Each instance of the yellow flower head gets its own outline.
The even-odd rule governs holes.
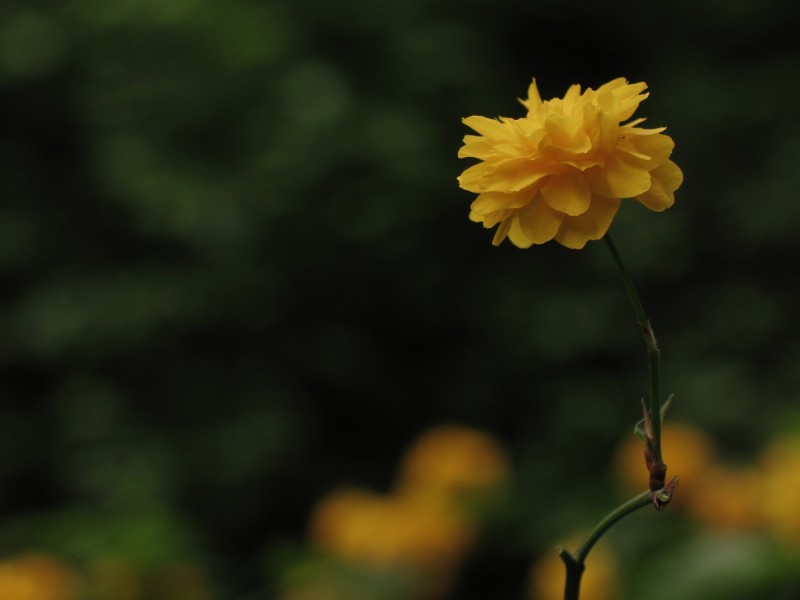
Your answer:
[[[472,527],[453,513],[444,512],[408,497],[378,495],[358,488],[346,488],[331,493],[316,506],[311,517],[311,537],[317,547],[327,554],[358,564],[369,566],[407,566],[422,569],[439,569],[454,564],[471,543],[473,535]]]
[[[29,600],[76,600],[79,595],[79,584],[76,574],[67,566],[55,558],[47,555],[35,553],[23,555],[0,562],[0,599]]]
[[[455,499],[470,494],[490,493],[498,488],[509,475],[509,465],[505,452],[497,441],[486,433],[460,425],[442,425],[429,430],[416,440],[407,453],[401,466],[398,488],[401,492],[433,497],[438,495]]]
[[[796,434],[786,434],[772,441],[762,452],[760,459],[759,470],[762,480],[759,486],[762,498],[760,509],[761,515],[768,529],[775,533],[782,540],[796,544],[800,541],[800,490],[796,484],[800,475],[800,437]]]
[[[741,530],[754,529],[763,523],[760,510],[764,474],[753,468],[737,468],[718,465],[712,465],[705,469],[700,478],[696,480],[687,500],[688,511],[692,516],[711,528],[733,530]],[[779,492],[779,496],[785,495]]]
[[[674,191],[682,184],[682,171],[669,159],[674,146],[673,139],[661,133],[665,128],[647,129],[636,126],[645,120],[640,118],[624,124],[647,96],[645,83],[631,84],[619,77],[595,90],[589,88],[582,92],[579,85],[572,85],[563,98],[541,101],[534,79],[529,88],[527,100],[521,101],[528,111],[525,117],[492,119],[479,116],[467,117],[462,121],[480,135],[466,135],[458,157],[480,159],[479,163],[465,170],[458,180],[462,188],[480,195],[471,205],[470,219],[489,228],[498,225],[493,244],[498,245],[507,237],[518,247],[525,248],[554,239],[568,248],[581,249],[588,241],[603,238],[624,198],[634,198],[651,210],[662,211],[674,204]]]

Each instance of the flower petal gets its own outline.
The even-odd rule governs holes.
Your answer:
[[[683,172],[673,161],[667,160],[653,172],[653,176],[659,179],[664,188],[672,192],[680,188],[683,182]]]
[[[643,167],[651,157],[639,151],[637,147],[630,141],[621,137],[617,145],[616,151],[626,154],[629,159],[639,159],[638,161],[634,160],[630,161],[636,164],[641,164]]]
[[[681,171],[674,162],[667,160],[651,172],[652,178],[652,184],[650,189],[646,192],[636,197],[638,201],[649,209],[658,212],[660,212],[670,207],[674,204],[674,191],[680,187],[683,179],[683,175]]]
[[[504,192],[518,192],[551,175],[527,159],[507,159],[493,164],[491,168],[481,182],[479,192],[499,191]]]
[[[573,216],[583,214],[589,207],[591,196],[591,192],[583,177],[578,172],[569,172],[562,175],[552,175],[541,189],[542,197],[551,208],[567,215]]]
[[[617,121],[613,115],[607,112],[600,112],[598,119],[598,131],[596,135],[597,143],[600,150],[604,153],[613,152],[619,138],[619,132],[620,128]]]
[[[481,116],[472,116],[461,119],[463,123],[480,134],[487,137],[505,139],[508,135],[508,127],[500,121]]]
[[[609,198],[631,198],[643,193],[651,187],[651,176],[645,168],[635,165],[632,161],[616,155],[611,155],[607,160],[604,167],[596,167],[583,172],[593,193]]]
[[[479,195],[470,207],[473,213],[485,215],[499,210],[503,210],[520,208],[528,204],[531,200],[533,192],[524,192],[511,193],[495,192],[485,192]]]
[[[620,107],[618,117],[620,121],[624,121],[630,118],[637,109],[639,104],[650,95],[647,93],[642,93],[648,86],[643,82],[633,84],[629,84],[613,92],[620,99]]]
[[[626,126],[626,135],[647,136],[658,134],[663,132],[668,128],[661,126],[663,127],[650,128],[630,127]]]
[[[486,138],[482,136],[466,135],[463,139],[464,145],[458,150],[458,158],[476,158],[484,160],[494,157],[497,153],[492,143]]]
[[[533,245],[533,241],[527,238],[520,227],[518,214],[508,219],[509,226],[507,232],[507,236],[514,245],[519,248],[524,249],[528,248]]]
[[[474,213],[470,213],[469,218],[474,222],[478,222],[483,223],[484,228],[491,228],[505,221],[509,220],[509,217],[513,216],[515,210],[500,210],[495,212],[484,215]]]
[[[505,240],[508,235],[512,220],[509,218],[501,222],[498,227],[495,233],[494,237],[492,241],[492,245],[498,246]]]
[[[525,207],[519,210],[513,218],[509,232],[509,237],[514,244],[522,248],[526,248],[533,244],[542,244],[553,239],[559,228],[563,219],[564,215],[552,210],[543,200],[539,195]]]
[[[629,139],[629,140],[641,154],[647,155],[650,159],[638,164],[651,171],[668,159],[672,152],[675,145],[673,140],[669,136],[660,134],[645,136],[636,136]]]
[[[528,99],[520,102],[528,109],[528,117],[538,120],[544,114],[544,105],[543,103],[537,87],[535,77],[531,83],[528,90]]]
[[[627,82],[624,78],[618,78],[599,87],[596,93],[597,100],[604,110],[612,112],[615,114],[619,122],[626,120],[633,114],[640,103],[647,98],[648,94],[642,92],[647,88],[646,84],[642,82],[631,84]]]
[[[568,89],[564,96],[563,101],[563,108],[565,112],[570,113],[572,112],[581,95],[581,88],[579,84],[572,84]]]
[[[610,92],[616,90],[628,84],[627,80],[623,77],[618,77],[600,86],[595,92],[599,94],[601,93]]]
[[[491,171],[491,167],[486,163],[482,162],[471,166],[464,171],[457,179],[461,188],[474,193],[481,193],[483,182]]]
[[[555,237],[556,241],[568,248],[575,249],[582,249],[588,241],[601,239],[607,232],[620,205],[621,201],[617,198],[608,198],[593,196],[589,210],[581,215],[573,217],[565,217]]]
[[[567,147],[580,131],[582,124],[581,120],[565,115],[557,113],[553,113],[548,116],[544,123],[546,132],[551,138],[551,145],[562,147]]]

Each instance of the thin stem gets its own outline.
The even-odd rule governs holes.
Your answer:
[[[595,528],[579,548],[575,554],[575,558],[580,562],[584,562],[590,551],[600,538],[617,522],[626,516],[645,506],[652,504],[652,491],[648,490],[636,496],[620,506],[607,515]]]
[[[660,386],[660,352],[656,344],[655,335],[648,320],[644,335],[647,344],[648,335],[652,340],[654,350],[648,349],[648,360],[650,379],[650,393],[649,410],[656,454],[659,460],[663,462],[661,451],[661,413]]]
[[[606,516],[595,528],[579,548],[574,555],[562,548],[560,555],[566,567],[565,600],[579,600],[581,578],[585,568],[585,561],[591,549],[604,534],[617,522],[626,516],[647,505],[652,503],[653,492],[649,490],[636,496],[620,506]]]
[[[606,233],[603,239],[622,278],[627,293],[639,324],[643,324],[647,322],[647,318],[632,279],[628,272],[620,255],[611,237],[610,233]]]
[[[677,478],[668,484],[663,483],[666,469],[661,457],[661,411],[660,388],[660,352],[651,324],[647,318],[634,284],[610,235],[606,234],[603,238],[621,277],[643,335],[648,356],[650,387],[645,423],[647,438],[647,465],[650,472],[650,489],[636,496],[609,513],[594,529],[574,554],[562,549],[560,555],[566,568],[565,600],[579,600],[581,578],[585,569],[585,561],[592,548],[613,525],[626,516],[651,503],[660,509],[668,503],[677,485]]]
[[[660,387],[660,353],[652,326],[645,313],[634,284],[610,235],[607,233],[603,238],[621,277],[636,317],[637,322],[641,328],[647,351],[650,382],[648,409],[657,459],[661,463],[661,410]]]

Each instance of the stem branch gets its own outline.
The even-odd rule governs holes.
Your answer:
[[[579,595],[581,578],[585,568],[585,560],[595,543],[617,522],[626,516],[647,505],[652,503],[653,491],[648,490],[636,496],[623,504],[607,515],[595,528],[575,553],[573,554],[562,548],[560,552],[560,556],[566,567],[567,573],[564,600],[579,600]]]
[[[661,417],[660,380],[660,352],[653,329],[645,313],[634,284],[610,235],[606,234],[603,238],[621,277],[643,335],[648,357],[648,366],[650,383],[649,398],[645,414],[646,454],[647,467],[650,472],[650,489],[634,497],[618,507],[606,516],[594,529],[574,554],[562,548],[559,554],[566,568],[565,600],[579,600],[580,585],[585,566],[585,561],[592,548],[613,525],[626,516],[643,507],[652,503],[659,509],[663,508],[670,500],[677,486],[677,477],[672,480],[669,484],[665,484],[666,467],[663,463],[661,452]]]

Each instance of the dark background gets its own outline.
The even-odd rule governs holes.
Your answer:
[[[576,253],[553,244],[526,250],[490,246],[492,233],[466,220],[471,195],[456,186],[464,115],[521,116],[519,103],[534,75],[544,98],[561,95],[572,82],[595,87],[617,76],[648,83],[652,95],[637,111],[651,127],[666,125],[686,180],[672,209],[659,215],[626,201],[611,230],[633,274],[662,345],[665,389],[676,393],[673,417],[703,427],[728,457],[748,459],[775,434],[799,422],[800,338],[797,321],[800,202],[797,23],[792,2],[776,0],[674,1],[670,3],[407,1],[7,0],[0,11],[0,551],[7,556],[33,547],[78,564],[105,552],[127,557],[142,570],[181,560],[201,565],[216,598],[268,597],[286,547],[302,547],[309,510],[324,493],[343,482],[385,489],[405,448],[425,427],[456,421],[490,432],[506,446],[515,469],[516,493],[453,598],[519,598],[530,562],[575,522],[590,522],[615,502],[609,457],[638,417],[638,397],[647,389],[645,355],[622,288],[602,243]]]

